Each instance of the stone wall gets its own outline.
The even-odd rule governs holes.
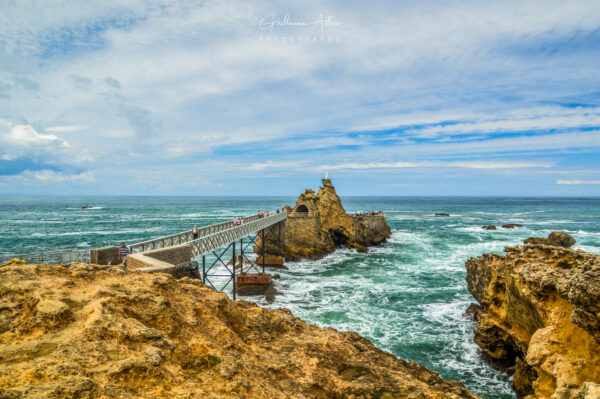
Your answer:
[[[162,261],[169,263],[173,265],[177,265],[190,262],[192,258],[192,247],[186,243],[181,245],[174,246],[170,247],[152,250],[143,252],[143,255]]]
[[[112,264],[112,265],[120,263],[117,257],[117,248],[119,247],[113,246],[98,248],[90,250],[90,263],[92,264],[105,265]]]
[[[165,273],[174,274],[176,269],[175,265],[147,256],[141,253],[137,253],[128,255],[126,263],[127,265],[127,269],[131,270],[149,272],[160,272]]]
[[[149,272],[169,273],[175,276],[184,272],[188,271],[192,257],[192,246],[185,244],[176,246],[152,250],[139,253],[131,254],[127,256],[127,268],[130,270]]]

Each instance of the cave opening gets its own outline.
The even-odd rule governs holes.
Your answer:
[[[308,213],[308,208],[304,205],[300,205],[296,207],[295,212],[302,213]]]
[[[348,238],[344,233],[343,231],[337,230],[330,230],[331,235],[335,245],[338,246],[344,246],[347,244]]]

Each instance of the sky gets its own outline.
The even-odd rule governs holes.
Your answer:
[[[600,2],[594,1],[344,1],[60,1],[0,0],[0,195],[296,195],[305,188],[317,188],[326,171],[342,195],[600,196]]]

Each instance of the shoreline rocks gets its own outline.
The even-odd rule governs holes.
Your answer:
[[[505,224],[501,226],[504,229],[512,229],[517,228],[524,227],[523,225],[514,223],[510,223],[512,224]],[[482,229],[487,230],[498,230],[498,229],[496,225],[490,224],[492,225],[486,225],[482,226]]]
[[[564,233],[554,232],[547,238],[528,238],[524,244],[505,248],[505,255],[485,254],[477,258],[471,258],[466,263],[468,289],[481,306],[470,312],[477,314],[477,328],[474,333],[474,339],[486,355],[496,361],[507,363],[514,368],[513,384],[518,398],[598,398],[592,394],[600,387],[600,343],[600,256],[569,248],[576,241]]]
[[[283,399],[332,398],[476,398],[461,383],[443,380],[437,373],[378,349],[370,342],[355,332],[340,332],[332,328],[320,328],[296,318],[286,309],[265,309],[244,300],[232,301],[223,293],[207,288],[197,279],[183,278],[178,280],[168,274],[132,273],[120,266],[72,264],[68,267],[45,265],[6,265],[0,271],[0,396],[10,398],[116,398],[131,397],[180,399],[195,397],[212,399],[263,398]]]

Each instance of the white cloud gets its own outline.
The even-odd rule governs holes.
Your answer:
[[[50,159],[54,159],[58,158],[71,148],[68,142],[52,134],[39,133],[30,125],[14,124],[8,121],[0,119],[0,155],[5,159],[16,159],[20,157],[42,157]]]
[[[544,163],[513,161],[507,160],[505,161],[472,161],[450,162],[433,162],[429,161],[417,162],[394,162],[388,163],[384,162],[368,163],[345,163],[329,165],[322,165],[317,168],[323,170],[363,169],[387,169],[410,168],[439,168],[437,167],[452,168],[483,169],[501,169],[524,168],[548,168],[552,166],[552,163]]]
[[[510,132],[525,132],[537,130],[549,129],[556,130],[561,129],[595,127],[600,126],[600,109],[596,108],[590,109],[581,108],[577,109],[569,109],[554,107],[524,118],[520,116],[513,115],[501,115],[501,120],[481,120],[472,122],[433,126],[420,129],[413,129],[407,130],[407,133],[420,137],[436,137],[442,135],[479,134],[483,133]]]
[[[28,171],[24,172],[24,177],[26,178],[30,177],[36,180],[44,182],[90,182],[94,181],[94,173],[90,171],[87,171],[76,174],[67,174],[50,170],[43,170],[39,171]]]
[[[47,132],[54,132],[58,133],[65,132],[75,132],[87,129],[87,126],[83,125],[62,125],[58,126],[54,126],[43,129]]]
[[[245,169],[252,171],[256,171],[273,170],[271,169],[279,170],[290,169],[295,170],[300,168],[310,161],[303,160],[305,161],[279,161],[275,162],[270,160],[262,163],[255,163],[248,166]]]
[[[557,180],[556,184],[563,185],[600,185],[600,180]]]
[[[111,129],[105,130],[100,133],[101,136],[108,138],[123,138],[134,137],[136,132],[132,129],[123,128],[125,129]]]

